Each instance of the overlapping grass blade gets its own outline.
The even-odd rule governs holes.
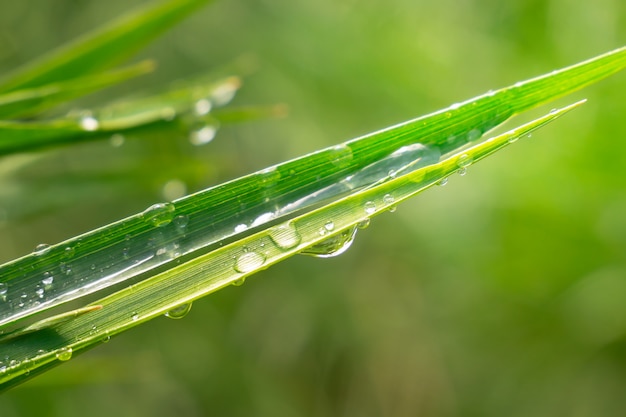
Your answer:
[[[381,161],[393,162],[393,153],[406,146],[420,143],[442,155],[478,139],[486,132],[514,114],[568,93],[626,67],[626,49],[623,48],[557,72],[487,94],[426,116],[296,159],[181,199],[173,203],[158,204],[139,214],[0,266],[0,273],[4,302],[0,304],[0,325],[7,325],[62,303],[99,290],[130,278],[153,274],[155,269],[173,267],[179,262],[194,258],[215,246],[275,219],[289,215],[314,201],[318,205],[324,197],[336,198],[362,186],[341,181]],[[61,121],[56,129],[71,136],[77,132],[77,122]],[[40,144],[52,139],[43,126],[40,133],[33,129],[29,135],[40,134]],[[379,176],[396,167],[383,165],[372,174]],[[0,124],[0,131],[10,137],[8,126]],[[414,159],[424,157],[415,148]],[[20,129],[14,129],[18,145]],[[22,132],[22,141],[29,137]],[[376,178],[364,180],[376,182]]]
[[[170,203],[157,204],[137,215],[51,247],[41,247],[34,253],[0,267],[0,329],[6,333],[22,320],[55,306],[132,278],[135,284],[99,301],[103,309],[94,309],[71,320],[44,319],[55,325],[19,336],[19,330],[1,345],[13,360],[0,369],[0,378],[7,387],[71,356],[71,350],[82,350],[118,332],[224,286],[295,253],[307,250],[319,253],[336,252],[346,247],[353,235],[354,225],[414,194],[551,120],[569,109],[558,111],[491,140],[472,146],[483,134],[515,114],[568,93],[616,72],[626,66],[626,49],[622,48],[577,65],[469,100],[434,113],[270,168]]]
[[[316,245],[329,248],[338,253],[351,242],[358,225],[383,212],[392,209],[399,203],[515,141],[560,116],[580,103],[552,112],[545,116],[457,153],[444,157],[441,161],[420,168],[411,162],[399,168],[393,176],[384,178],[369,187],[296,217],[264,229],[225,245],[119,291],[75,312],[64,313],[58,317],[49,318],[0,340],[3,351],[14,362],[0,373],[0,389],[6,389],[69,359],[72,355],[109,340],[114,335],[160,315],[180,309],[188,312],[188,305],[194,300],[231,284],[240,283],[249,275]]]
[[[0,95],[0,119],[31,116],[50,108],[60,103],[68,101],[89,93],[108,87],[147,73],[154,69],[154,63],[150,61],[146,61],[121,69],[113,70],[98,74],[79,77],[65,81],[53,83],[38,87],[18,90]]]
[[[209,1],[207,0],[171,0],[143,6],[79,38],[20,68],[0,82],[0,94],[20,89],[28,89],[68,80],[99,72],[103,69],[112,67],[127,58],[155,37]]]
[[[81,112],[75,115],[52,120],[38,121],[18,121],[0,120],[0,155],[26,151],[55,145],[107,138],[116,133],[136,132],[141,129],[175,129],[188,131],[195,126],[205,126],[216,122],[209,111],[214,102],[222,103],[234,94],[241,84],[236,76],[216,81],[208,81],[204,79],[158,94],[142,98],[125,100],[102,108]],[[204,111],[196,111],[197,102],[206,102]]]

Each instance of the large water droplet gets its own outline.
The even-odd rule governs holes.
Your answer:
[[[373,214],[376,210],[376,205],[374,202],[370,201],[369,201],[364,204],[364,209],[367,214]]]
[[[175,208],[174,204],[168,203],[159,203],[153,205],[143,212],[142,215],[143,219],[148,222],[157,227],[162,227],[168,225],[172,220],[174,216]]]
[[[237,272],[244,273],[250,272],[255,270],[261,267],[265,262],[265,256],[256,252],[253,251],[249,252],[245,252],[236,258],[234,268]]]
[[[165,314],[166,317],[173,319],[181,319],[187,315],[191,309],[192,305],[191,301],[190,303],[188,303],[182,304],[170,310],[166,313]]]
[[[70,346],[58,349],[55,353],[56,358],[60,361],[67,361],[71,359],[73,351]]]
[[[44,277],[41,282],[44,286],[45,289],[48,289],[52,287],[54,280],[54,276],[48,272],[44,272],[43,277]]]
[[[300,254],[310,255],[312,256],[324,258],[337,256],[345,252],[351,245],[355,237],[358,228],[355,226],[341,232],[337,235],[323,241],[301,251]]]
[[[293,248],[300,244],[302,238],[292,223],[285,223],[274,227],[269,230],[269,235],[271,239],[276,245],[279,249],[284,250],[288,250]]]

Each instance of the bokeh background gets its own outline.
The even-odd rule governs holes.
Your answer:
[[[453,177],[447,186],[427,191],[392,213],[377,217],[344,255],[330,259],[295,257],[256,275],[241,287],[231,287],[197,302],[185,320],[158,319],[131,331],[1,396],[1,416],[326,416],[624,416],[626,400],[626,72],[586,89],[571,99],[590,98],[585,107],[470,169],[466,177]],[[160,65],[157,73],[83,100],[84,105],[230,65],[246,69],[244,85],[232,105],[288,105],[288,117],[224,127],[209,145],[194,148],[182,134],[130,138],[120,147],[106,141],[0,158],[0,262],[29,253],[39,242],[54,243],[131,214],[164,199],[164,186],[173,182],[191,192],[448,105],[453,103],[596,55],[626,44],[626,3],[620,0],[442,1],[388,0],[220,0],[200,11],[149,46],[137,58],[155,57]],[[4,73],[143,2],[135,0],[22,0],[0,4],[0,73]]]

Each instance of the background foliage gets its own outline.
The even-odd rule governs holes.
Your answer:
[[[2,415],[96,416],[223,415],[307,416],[311,415],[478,416],[621,415],[626,381],[626,308],[622,300],[626,287],[626,167],[624,78],[621,74],[577,95],[591,99],[581,110],[469,170],[468,175],[404,204],[396,213],[378,217],[344,256],[323,260],[305,257],[290,260],[250,278],[244,286],[224,290],[196,303],[184,321],[154,320],[0,397]],[[164,186],[176,179],[190,192],[433,110],[503,85],[567,65],[622,45],[626,32],[626,5],[608,0],[588,5],[572,0],[513,2],[314,1],[220,1],[200,11],[143,51],[138,58],[157,58],[158,72],[83,100],[87,105],[139,86],[149,87],[235,62],[251,73],[233,104],[289,104],[290,117],[223,128],[212,143],[196,148],[186,138],[163,135],[128,139],[118,148],[105,141],[1,158],[0,168],[0,262],[29,253],[39,242],[53,243],[133,213],[164,199]],[[124,11],[132,1],[28,1],[4,4],[0,16],[0,73],[4,73]]]

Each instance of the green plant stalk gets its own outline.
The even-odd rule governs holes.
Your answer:
[[[329,239],[354,234],[345,232],[354,229],[358,224],[393,208],[398,204],[491,154],[559,117],[582,103],[582,101],[562,109],[552,111],[547,115],[452,155],[437,163],[414,170],[401,170],[392,178],[284,222],[249,235],[121,290],[94,303],[88,313],[72,315],[66,312],[62,316],[63,320],[47,319],[50,327],[34,324],[35,331],[5,339],[0,345],[15,364],[0,373],[0,389],[7,389],[68,359],[74,354],[109,340],[113,336],[146,321],[164,314],[182,304],[188,303],[228,285],[240,282],[250,275]],[[333,226],[329,228],[329,220]]]

